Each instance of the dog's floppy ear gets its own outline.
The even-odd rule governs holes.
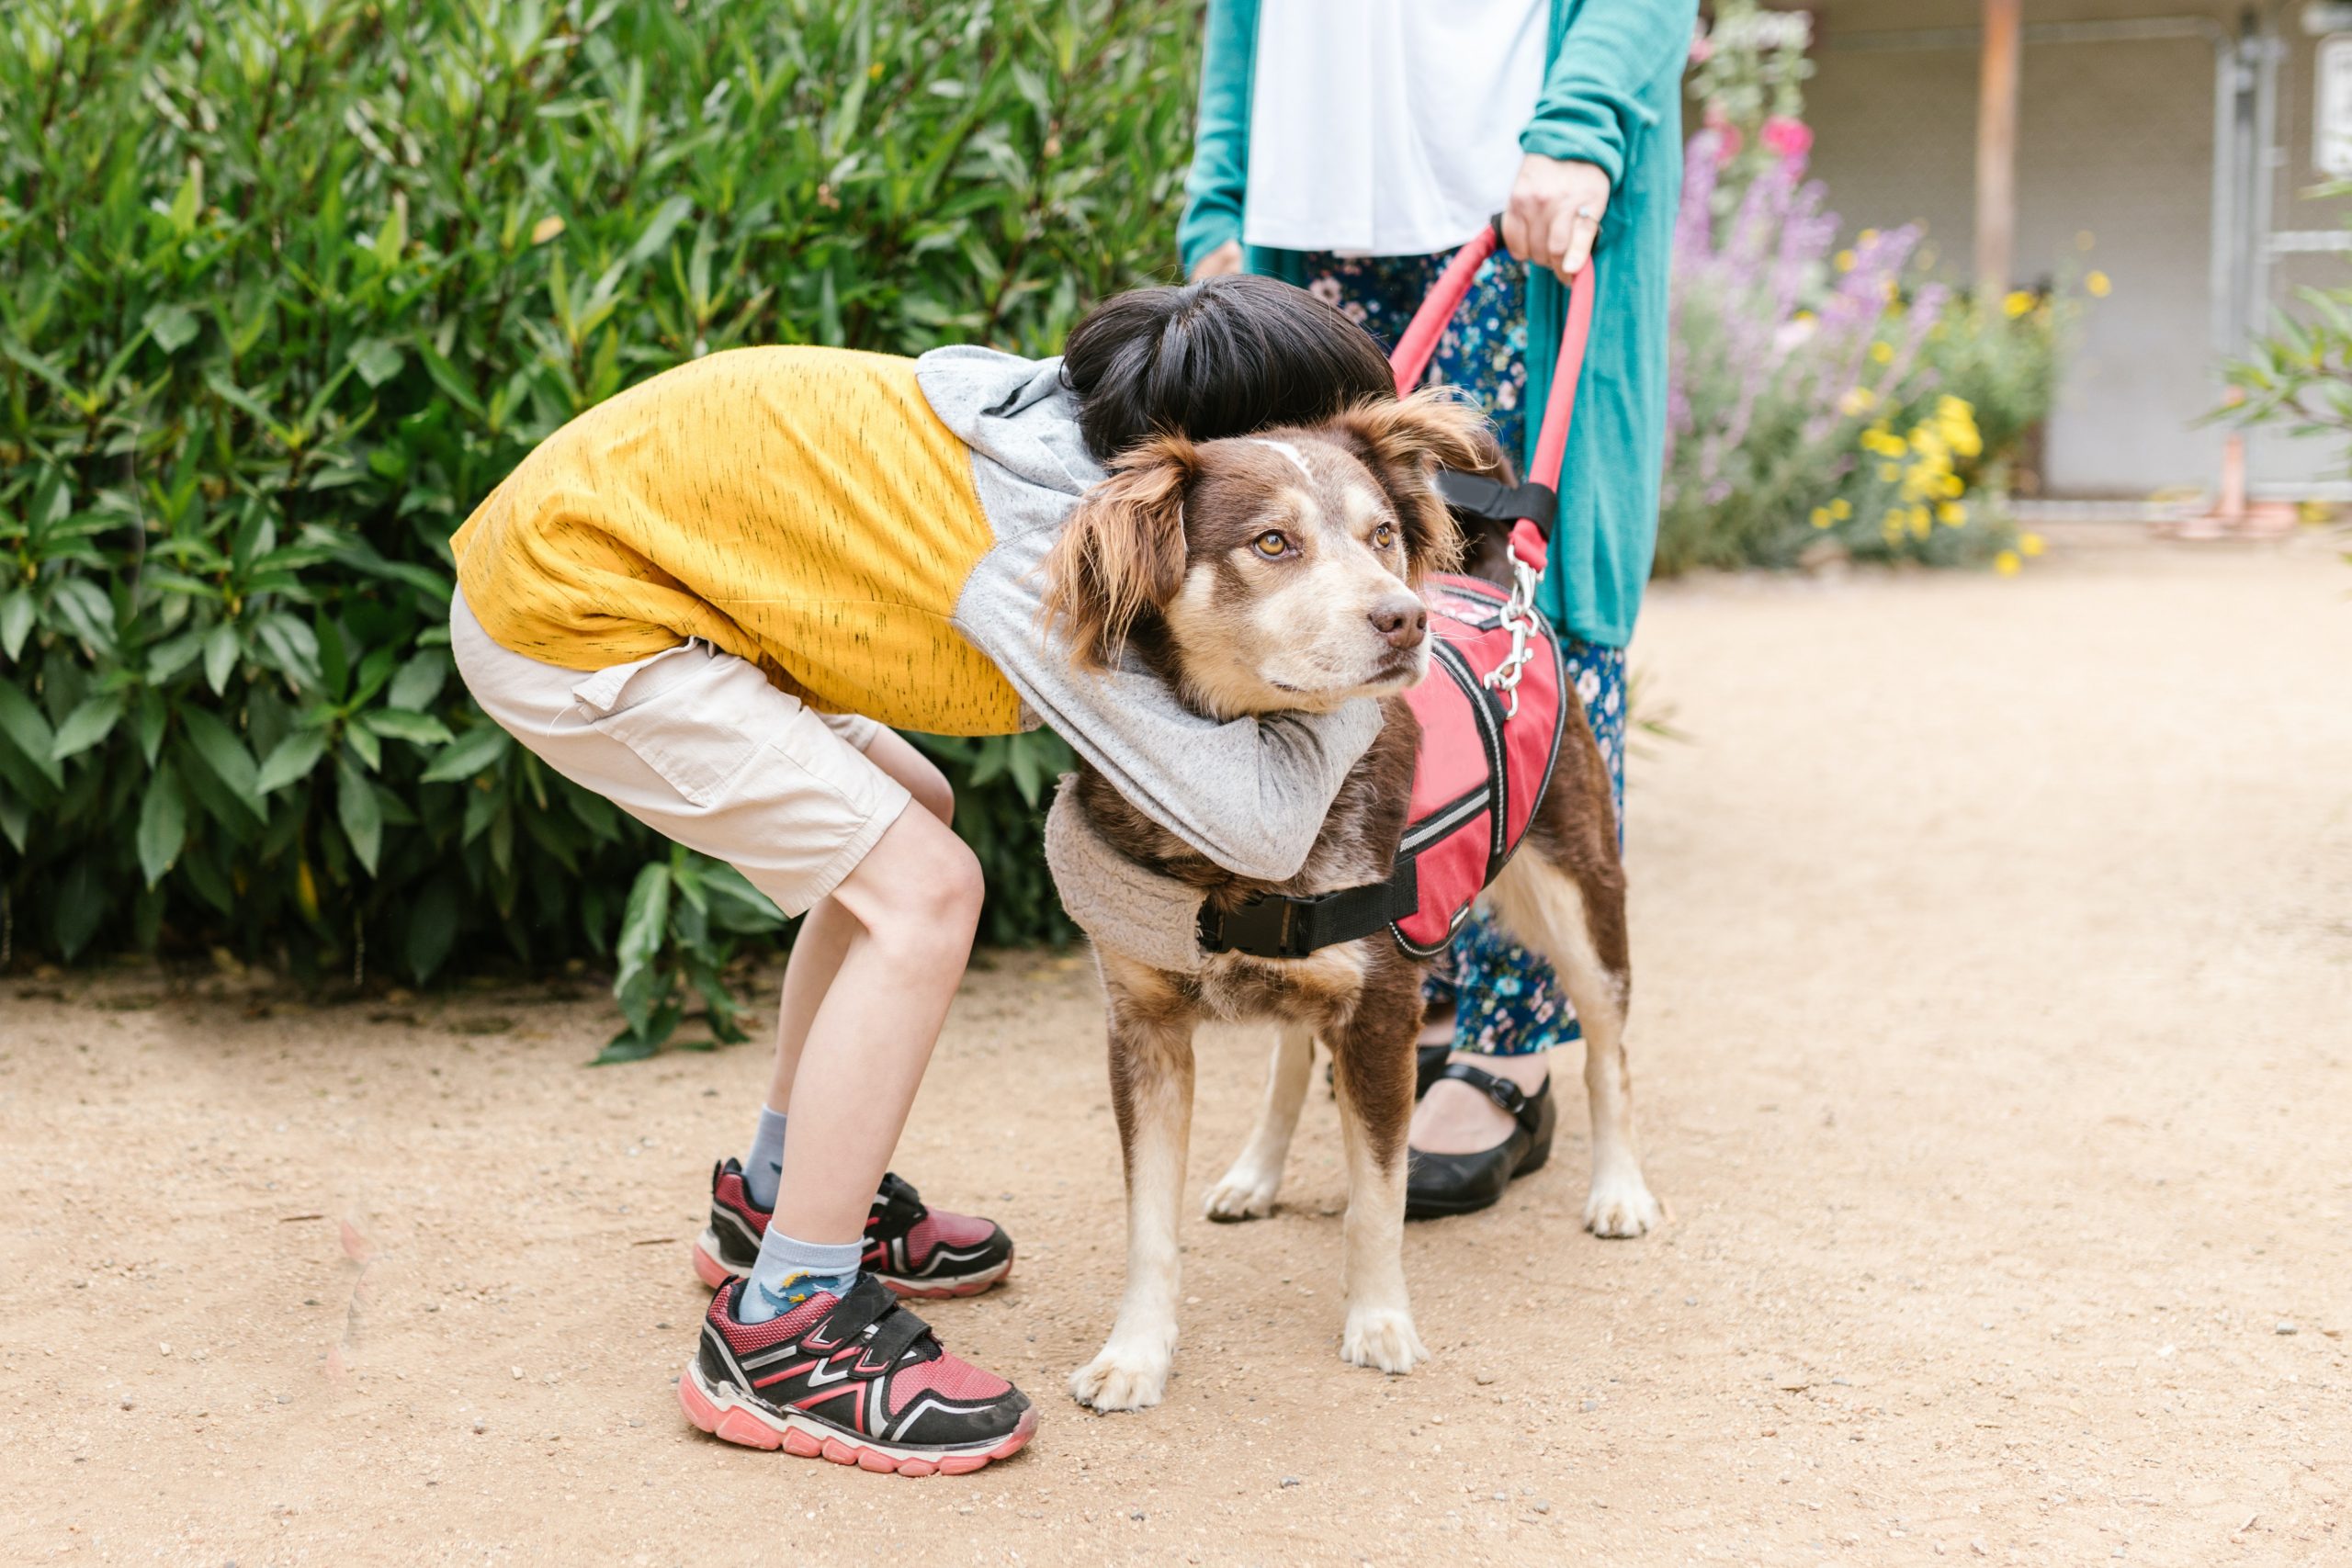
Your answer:
[[[1408,561],[1415,579],[1425,570],[1446,570],[1459,558],[1460,538],[1451,513],[1431,480],[1433,469],[1442,468],[1503,479],[1510,468],[1482,412],[1474,403],[1442,389],[1430,389],[1398,399],[1362,402],[1340,416],[1335,427],[1353,441],[1369,462],[1405,526]]]
[[[1045,562],[1044,604],[1047,623],[1069,637],[1076,660],[1083,667],[1100,670],[1114,662],[1140,618],[1164,607],[1181,588],[1186,558],[1182,516],[1183,493],[1197,471],[1198,457],[1193,443],[1180,436],[1159,435],[1136,444],[1112,461],[1107,478],[1082,496]]]

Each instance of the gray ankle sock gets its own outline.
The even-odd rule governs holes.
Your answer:
[[[780,1179],[780,1164],[785,1145],[787,1115],[763,1106],[751,1149],[743,1161],[744,1179],[748,1196],[755,1206],[763,1210],[774,1209]]]
[[[794,1240],[772,1224],[766,1231],[756,1261],[742,1290],[736,1315],[745,1323],[765,1322],[819,1293],[845,1294],[857,1279],[863,1243],[854,1241],[840,1244],[813,1244]]]

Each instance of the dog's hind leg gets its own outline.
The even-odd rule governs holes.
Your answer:
[[[1311,1027],[1287,1022],[1280,1028],[1271,1056],[1260,1117],[1246,1146],[1222,1178],[1206,1194],[1205,1215],[1213,1221],[1237,1221],[1267,1216],[1280,1186],[1286,1156],[1310,1081],[1314,1038]]]
[[[1127,1192],[1128,1230],[1127,1284],[1111,1337],[1096,1358],[1073,1374],[1069,1386],[1078,1401],[1102,1411],[1144,1408],[1160,1403],[1178,1336],[1176,1310],[1180,1280],[1178,1235],[1193,1089],[1193,1016],[1173,998],[1153,971],[1129,966],[1105,953],[1102,967],[1111,999],[1110,1057],[1113,1096],[1121,1139]]]
[[[1585,1077],[1591,1118],[1592,1176],[1583,1223],[1602,1237],[1636,1237],[1657,1224],[1662,1212],[1643,1178],[1634,1134],[1623,1032],[1631,983],[1626,950],[1623,877],[1612,863],[1581,877],[1541,854],[1522,853],[1515,858],[1488,892],[1493,909],[1517,939],[1550,962],[1575,1007],[1586,1044]]]
[[[1401,1258],[1407,1168],[1407,1127],[1412,1111],[1414,1081],[1413,1042],[1420,1021],[1418,966],[1398,966],[1408,972],[1403,985],[1386,987],[1400,994],[1385,997],[1371,989],[1359,998],[1353,1015],[1334,1039],[1335,1076],[1345,1151],[1349,1194],[1343,1231],[1343,1291],[1347,1306],[1340,1356],[1350,1363],[1401,1374],[1430,1357],[1413,1323]]]

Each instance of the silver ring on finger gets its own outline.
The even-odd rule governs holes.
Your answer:
[[[1593,209],[1589,206],[1578,206],[1574,212],[1574,217],[1589,221],[1597,221],[1597,216]]]

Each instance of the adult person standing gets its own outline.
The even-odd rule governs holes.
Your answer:
[[[1554,369],[1569,278],[1597,255],[1598,292],[1541,598],[1611,773],[1623,825],[1625,652],[1655,546],[1666,412],[1668,269],[1681,175],[1680,86],[1697,0],[1209,0],[1197,139],[1178,241],[1192,276],[1248,269],[1310,288],[1391,345],[1451,254],[1499,210],[1507,252],[1487,264],[1437,353],[1430,374],[1479,398],[1509,448],[1529,459]],[[1548,1153],[1553,1123],[1547,1053],[1580,1038],[1569,1002],[1546,965],[1476,918],[1454,944],[1451,1028],[1437,1005],[1429,1036],[1454,1047],[1413,1115],[1408,1213],[1421,1217],[1481,1210]]]

